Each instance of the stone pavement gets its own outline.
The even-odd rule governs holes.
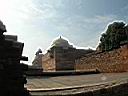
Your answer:
[[[98,84],[100,84],[114,81],[115,82],[119,82],[117,81],[128,79],[128,72],[124,72],[126,73],[107,73],[95,74],[85,75],[81,75],[65,76],[53,76],[49,77],[45,76],[35,77],[29,77],[27,78],[28,82],[26,86],[28,90],[49,90],[61,88],[64,89],[62,88],[67,88],[81,86],[89,86],[95,84],[93,85]]]

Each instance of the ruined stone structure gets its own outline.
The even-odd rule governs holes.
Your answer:
[[[43,71],[55,71],[70,70],[74,70],[75,68],[75,60],[83,56],[88,53],[93,52],[93,50],[89,49],[90,50],[78,49],[74,48],[68,41],[60,37],[61,38],[56,39],[51,46],[51,47],[47,52],[47,53],[43,55],[41,54],[36,55],[36,57],[33,62],[33,65],[42,65]],[[42,57],[42,62],[41,60]]]
[[[101,72],[121,72],[128,71],[128,44],[126,43],[121,45],[120,48],[109,51],[104,52],[98,51],[87,50],[79,49],[74,48],[73,46],[68,43],[68,41],[60,37],[61,38],[56,39],[53,43],[51,47],[47,52],[47,53],[43,55],[42,53],[37,55],[36,56],[35,60],[32,62],[36,62],[33,65],[35,64],[43,68],[43,71],[54,71],[71,70],[82,70],[86,71],[97,70]],[[90,54],[87,54],[88,53]]]
[[[123,72],[128,71],[128,45],[127,43],[121,46],[120,47],[120,48],[112,50],[113,51],[99,52],[95,53],[88,55],[87,55],[84,57],[77,60],[76,61],[76,70],[85,70],[96,69],[100,71],[101,72]]]
[[[33,65],[32,66],[28,66],[28,71],[26,72],[27,76],[28,74],[31,75],[41,75],[43,71],[42,64],[42,55],[43,57],[42,50],[40,49],[36,52],[35,56],[36,55],[32,63]]]
[[[32,63],[34,65],[31,67],[36,68],[42,68],[42,56],[43,58],[42,50],[40,49],[36,52],[35,56],[36,55]]]
[[[3,96],[29,96],[28,91],[24,88],[24,84],[28,81],[26,81],[25,72],[28,68],[27,65],[23,64],[20,64],[20,60],[25,60],[25,61],[29,58],[25,57],[22,57],[22,53],[24,44],[20,42],[17,41],[17,36],[9,35],[3,35],[3,34],[6,30],[6,29],[2,22],[0,20],[0,95]]]

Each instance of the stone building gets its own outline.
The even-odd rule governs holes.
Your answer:
[[[74,70],[75,68],[75,60],[83,56],[88,53],[93,52],[93,50],[89,49],[90,50],[78,49],[77,49],[66,40],[61,37],[57,39],[53,41],[53,42],[50,48],[47,52],[46,54],[42,55],[43,54],[39,55],[41,54],[36,55],[36,57],[33,62],[33,65],[42,65],[43,71],[55,71],[70,70]]]

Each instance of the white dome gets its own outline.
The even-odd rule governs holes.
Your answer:
[[[60,38],[57,39],[53,41],[52,48],[53,46],[66,48],[70,47],[74,47],[68,43],[68,41],[60,37]]]

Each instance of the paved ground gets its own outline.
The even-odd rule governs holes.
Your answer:
[[[101,83],[109,82],[114,81],[119,81],[124,79],[128,79],[128,73],[101,73],[103,74],[98,74],[84,75],[80,75],[66,76],[46,77],[48,76],[42,77],[44,76],[40,77],[29,77],[27,78],[28,82],[26,86],[27,86],[28,89],[41,89],[56,88],[68,87],[75,86],[87,85]]]

